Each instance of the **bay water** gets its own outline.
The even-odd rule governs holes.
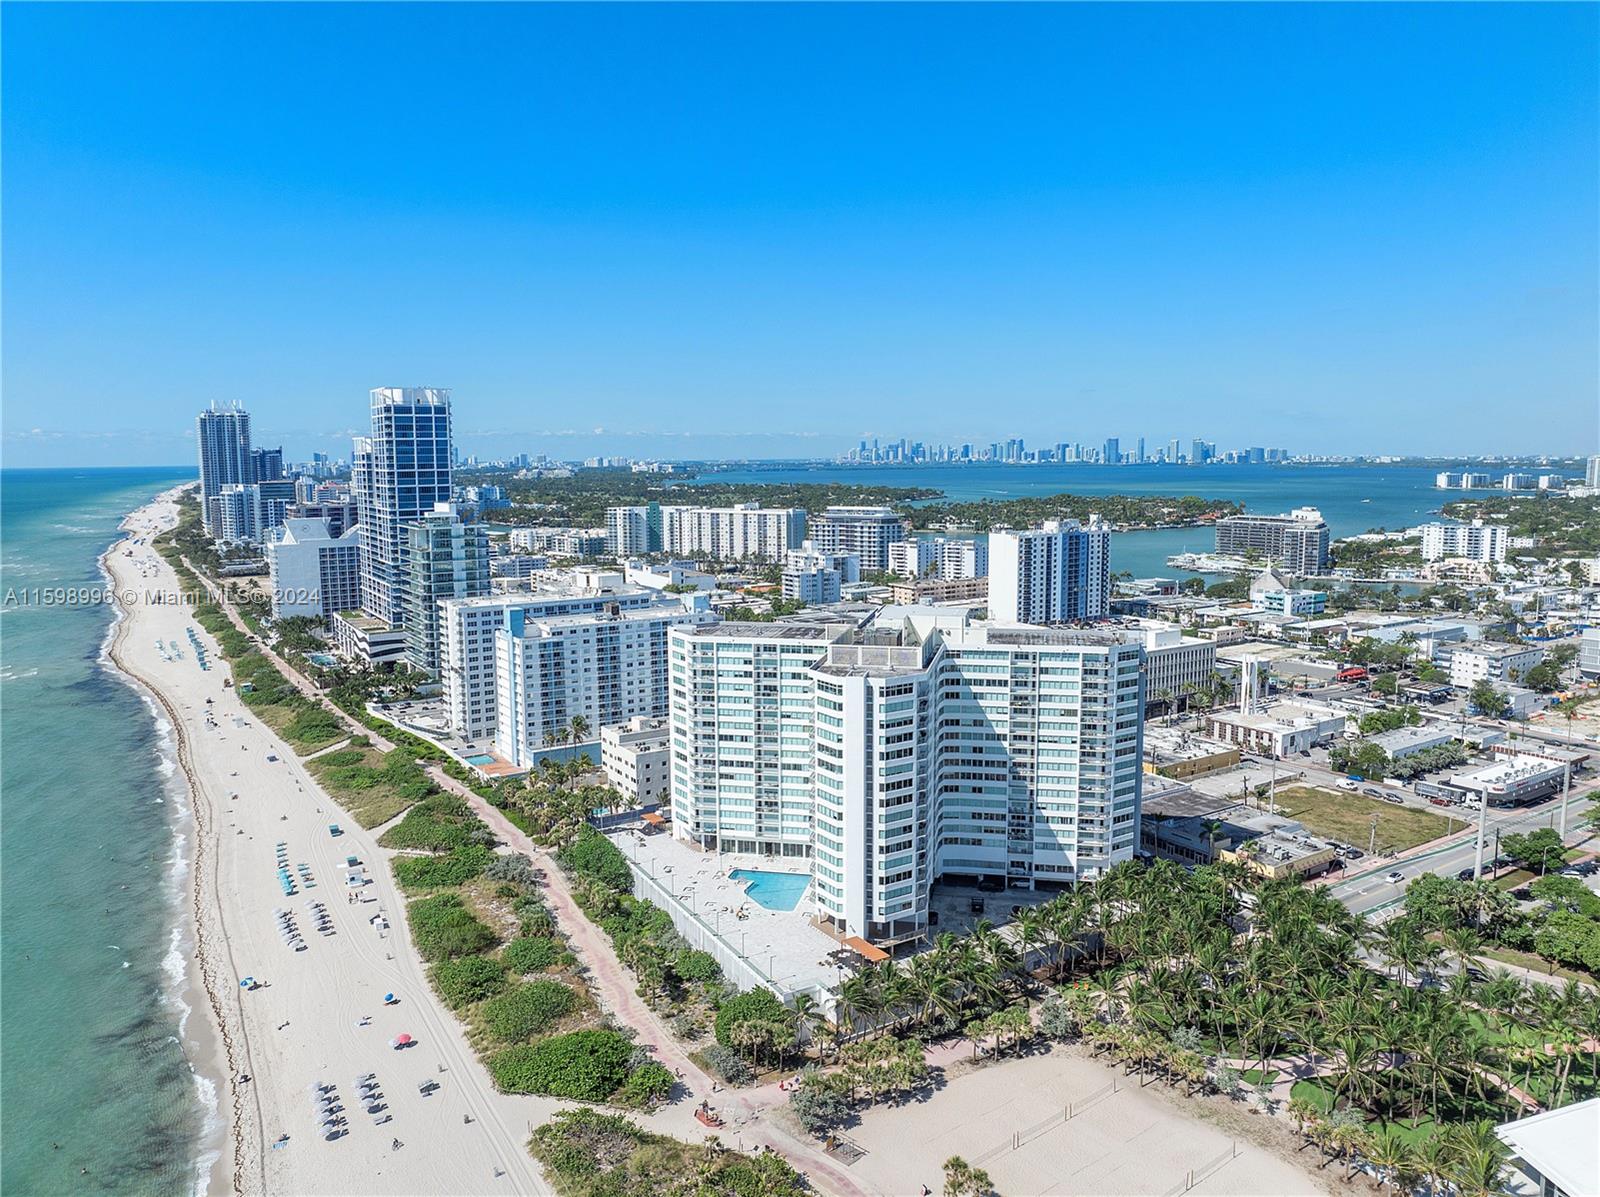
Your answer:
[[[0,473],[0,816],[0,965],[3,971],[3,1013],[0,1017],[0,1186],[8,1195],[193,1193],[218,1124],[214,1096],[190,1066],[183,1043],[188,1018],[205,1018],[184,1001],[185,966],[192,947],[186,902],[187,854],[193,846],[182,793],[172,782],[175,766],[170,731],[143,696],[111,669],[102,654],[116,609],[92,595],[105,581],[97,562],[128,510],[195,473],[192,468],[6,470]]]

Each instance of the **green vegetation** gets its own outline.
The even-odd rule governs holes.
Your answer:
[[[1314,787],[1294,786],[1276,792],[1276,801],[1284,814],[1304,824],[1312,834],[1351,844],[1366,850],[1372,837],[1373,819],[1377,820],[1376,844],[1380,851],[1402,851],[1445,835],[1450,827],[1450,820],[1433,812],[1386,804],[1363,796]]]
[[[626,1081],[633,1050],[630,1040],[614,1030],[580,1030],[547,1038],[537,1043],[506,1048],[490,1056],[486,1064],[499,1090],[509,1093],[530,1093],[595,1102],[607,1101]]]
[[[677,473],[671,476],[635,474],[628,470],[585,470],[569,478],[503,479],[514,506],[495,513],[496,521],[523,526],[556,525],[589,527],[604,526],[606,507],[643,504],[724,506],[751,501],[769,507],[800,507],[815,513],[830,505],[871,505],[900,503],[939,496],[939,490],[916,487],[863,486],[844,483],[736,483],[715,481],[715,475],[697,481],[693,472]]]
[[[483,873],[495,856],[490,849],[482,844],[469,844],[452,850],[444,855],[396,858],[391,864],[397,883],[407,891],[460,886]]]
[[[619,849],[604,835],[590,826],[585,825],[580,830],[575,840],[558,853],[557,860],[563,869],[598,883],[618,893],[628,893],[632,886],[632,875],[626,859]]]
[[[1062,494],[1005,500],[984,500],[967,502],[897,503],[896,508],[924,529],[988,529],[999,526],[1026,528],[1045,520],[1062,519],[1086,520],[1093,514],[1119,528],[1148,528],[1193,525],[1243,511],[1241,503],[1187,496],[1099,496]]]
[[[501,957],[506,967],[514,972],[524,975],[540,972],[555,966],[562,954],[555,942],[549,938],[528,936],[515,939],[506,945]]]
[[[786,1021],[789,1013],[770,991],[758,988],[739,994],[723,1004],[716,1015],[715,1032],[717,1042],[726,1047],[735,1046],[739,1037],[737,1033],[740,1027],[749,1023],[766,1023]]]
[[[563,1111],[535,1130],[529,1147],[560,1197],[655,1197],[659,1194],[693,1193],[698,1197],[799,1197],[807,1191],[799,1176],[779,1155],[767,1153],[752,1157],[731,1151],[715,1138],[695,1146],[644,1130],[627,1118],[588,1109]]]
[[[486,843],[493,837],[464,800],[452,794],[438,793],[421,801],[409,811],[401,821],[390,828],[380,838],[379,843],[388,849],[443,852],[466,846],[470,843]]]
[[[469,1005],[493,996],[503,990],[506,984],[506,971],[504,966],[493,958],[477,955],[471,955],[441,961],[433,966],[430,974],[434,985],[443,1000],[454,1010],[460,1010]]]
[[[1533,538],[1534,547],[1515,550],[1517,555],[1544,558],[1573,556],[1590,557],[1600,555],[1600,496],[1579,498],[1542,492],[1534,496],[1498,496],[1473,498],[1447,504],[1442,510],[1446,517],[1463,521],[1479,518],[1507,527],[1508,536]]]
[[[485,1002],[477,1014],[489,1036],[500,1043],[511,1044],[524,1041],[548,1029],[574,1009],[577,997],[571,988],[557,981],[543,979],[516,985]]]
[[[437,788],[408,753],[397,748],[386,755],[372,747],[365,737],[355,737],[349,746],[309,760],[306,765],[332,797],[364,827],[378,826],[391,820],[417,803],[437,792]]]
[[[1558,965],[1600,977],[1600,899],[1579,896],[1588,889],[1569,878],[1552,877],[1538,878],[1518,873],[1540,904],[1524,911],[1501,882],[1463,881],[1433,876],[1420,877],[1408,887],[1405,903],[1408,916],[1430,931],[1471,936],[1479,950],[1499,952],[1503,960],[1507,951],[1531,954],[1525,966],[1553,972]],[[1502,839],[1502,852],[1507,854],[1506,840],[1530,840],[1542,833]]]
[[[443,893],[409,903],[407,913],[417,950],[424,960],[435,963],[458,957],[483,953],[498,945],[498,937],[468,909],[459,894]]]

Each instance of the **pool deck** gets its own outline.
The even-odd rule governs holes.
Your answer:
[[[732,880],[728,875],[734,868],[810,875],[803,862],[771,860],[749,854],[702,852],[676,840],[665,832],[644,835],[632,829],[610,833],[620,849],[646,874],[653,876],[682,909],[690,912],[734,953],[744,957],[780,988],[836,988],[844,975],[828,956],[842,945],[810,922],[811,903],[806,895],[794,911],[774,911],[763,907],[744,892],[749,880]]]

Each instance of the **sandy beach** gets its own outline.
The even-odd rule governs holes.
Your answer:
[[[149,547],[149,537],[176,522],[175,495],[167,494],[132,514],[105,559],[124,612],[108,650],[114,663],[148,689],[174,727],[181,769],[191,792],[195,835],[190,890],[198,944],[191,972],[210,1022],[210,1040],[198,1024],[190,1035],[204,1055],[196,1065],[212,1074],[229,1131],[208,1185],[211,1192],[306,1194],[549,1193],[524,1145],[531,1126],[547,1115],[551,1103],[497,1095],[453,1016],[434,997],[405,933],[402,905],[374,836],[351,821],[314,783],[296,756],[238,700],[214,642],[171,597],[179,590],[173,570]],[[313,1087],[332,1084],[348,1132],[331,1142],[322,1138]],[[376,1116],[358,1100],[357,1078],[371,1073],[380,1085]],[[348,901],[345,860],[362,861],[361,902]],[[276,853],[281,842],[298,892],[286,897],[278,881]],[[289,913],[306,948],[295,951],[280,933],[276,911]],[[311,902],[324,904],[332,933],[317,931]],[[211,669],[201,670],[190,633],[205,647]],[[385,935],[369,922],[381,910],[393,925]],[[403,1033],[416,1044],[397,1052],[388,1043]],[[418,1088],[425,1080],[439,1086],[425,1097]],[[240,988],[252,976],[262,987]]]

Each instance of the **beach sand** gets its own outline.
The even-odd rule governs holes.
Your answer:
[[[197,925],[196,977],[215,1037],[197,1066],[212,1073],[230,1132],[210,1181],[210,1192],[305,1194],[472,1194],[549,1192],[525,1146],[531,1126],[547,1118],[555,1103],[497,1094],[455,1019],[434,997],[406,934],[402,905],[374,836],[356,825],[317,787],[296,756],[238,700],[215,644],[181,604],[151,598],[179,590],[175,574],[147,543],[150,536],[176,522],[175,494],[167,494],[132,514],[105,559],[124,610],[109,650],[114,664],[148,688],[174,726],[196,826],[191,898]],[[349,1133],[329,1143],[320,1136],[311,1087],[315,1081],[335,1085]],[[275,845],[285,842],[291,871],[306,863],[316,885],[285,897],[276,874]],[[390,1121],[378,1126],[357,1100],[356,1077],[375,1072]],[[370,880],[357,905],[347,904],[345,857],[359,857]],[[278,909],[291,912],[308,947],[298,953],[285,944],[274,918]],[[325,904],[336,933],[319,935],[308,908],[312,900]],[[211,670],[201,671],[190,641],[191,628],[207,650]],[[380,910],[393,924],[385,937],[368,922]],[[415,1037],[415,1045],[396,1052],[388,1043],[402,1032]],[[246,992],[239,982],[250,975],[264,987]],[[423,1080],[439,1084],[429,1097],[418,1093]]]

